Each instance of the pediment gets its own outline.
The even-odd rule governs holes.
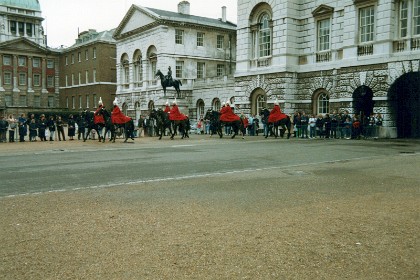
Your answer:
[[[319,6],[312,12],[312,14],[314,17],[318,17],[332,14],[334,12],[334,8],[323,4]]]
[[[8,50],[12,52],[36,53],[42,53],[44,54],[49,51],[48,49],[29,40],[25,38],[18,38],[18,39],[7,41],[0,44],[0,47],[3,51]]]
[[[133,4],[119,25],[114,33],[114,38],[125,37],[123,36],[137,31],[138,30],[152,25],[158,21],[158,16],[154,14],[147,9]]]

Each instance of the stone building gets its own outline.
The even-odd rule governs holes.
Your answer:
[[[0,114],[5,115],[42,111],[48,110],[57,106],[59,101],[59,92],[58,79],[59,75],[58,52],[47,47],[46,41],[46,37],[43,32],[41,10],[38,0],[12,1],[0,0]]]
[[[77,111],[86,109],[93,111],[98,105],[100,97],[106,107],[111,108],[114,98],[116,90],[116,70],[115,66],[116,62],[116,48],[115,41],[112,37],[114,30],[99,32],[92,29],[80,33],[74,45],[65,49],[61,49],[60,60],[60,107],[65,108],[71,111]]]
[[[160,82],[156,77],[156,73],[159,69],[166,76],[169,65],[173,70],[172,77],[181,81],[181,92],[177,99],[180,109],[193,120],[204,114],[205,110],[209,108],[219,109],[221,101],[225,102],[233,96],[236,50],[236,25],[226,20],[226,7],[222,7],[221,19],[214,19],[190,15],[190,4],[186,1],[181,1],[178,6],[178,12],[173,12],[132,5],[114,33],[114,37],[117,41],[117,90],[116,94],[125,113],[138,120],[140,113],[146,113],[149,109],[164,105],[166,101],[172,102],[175,97],[175,88],[167,88],[166,96],[162,89]]]
[[[338,110],[348,110],[353,114],[365,116],[371,113],[382,113],[385,119],[381,137],[420,137],[420,0],[301,0],[268,0],[263,2],[256,0],[238,0],[237,51],[235,81],[235,104],[242,110],[256,115],[263,106],[270,106],[277,99],[286,113],[292,113],[297,110],[303,110],[307,113],[323,114]]]

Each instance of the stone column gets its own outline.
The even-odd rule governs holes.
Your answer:
[[[20,91],[18,87],[18,74],[17,70],[18,64],[18,56],[14,54],[13,59],[13,92],[15,92],[19,93]]]
[[[48,93],[48,91],[46,87],[46,77],[47,79],[46,70],[46,66],[47,68],[46,62],[46,58],[44,58],[46,57],[42,58],[42,74],[41,76],[42,90],[41,92],[45,94],[46,93]]]
[[[28,78],[27,80],[28,84],[28,88],[27,92],[30,93],[34,93],[34,90],[32,88],[32,72],[33,66],[32,61],[32,57],[28,57]]]

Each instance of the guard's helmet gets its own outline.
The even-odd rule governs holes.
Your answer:
[[[100,97],[98,104],[99,105],[103,105],[102,98]]]

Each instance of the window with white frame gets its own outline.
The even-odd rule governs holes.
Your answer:
[[[420,0],[401,0],[399,3],[399,35],[401,38],[405,38],[409,36],[413,36],[420,35]]]
[[[223,49],[224,45],[224,36],[222,35],[217,35],[217,42],[216,47],[219,49]]]
[[[79,109],[82,108],[82,97],[83,96],[79,95]]]
[[[10,55],[3,55],[3,65],[9,65],[9,67],[12,63],[12,60]]]
[[[96,69],[93,69],[93,83],[96,83],[97,79],[96,78]]]
[[[359,42],[361,43],[370,42],[374,40],[374,29],[375,11],[374,6],[367,6],[369,7],[364,7],[359,9]]]
[[[73,53],[71,56],[71,64],[74,64],[75,60],[74,61],[75,58]]]
[[[76,97],[72,96],[72,109],[74,109],[76,108],[75,105],[76,107],[75,102],[75,98]]]
[[[81,52],[78,52],[78,62],[81,62]]]
[[[47,87],[49,88],[53,88],[54,86],[54,76],[49,76],[51,75],[47,76]]]
[[[221,107],[221,103],[219,99],[215,99],[213,102],[213,106],[212,106],[214,111],[220,111]]]
[[[65,65],[68,65],[68,56],[65,56]]]
[[[75,84],[75,79],[74,74],[71,74],[71,85],[74,86]]]
[[[85,70],[85,83],[88,84],[89,82],[89,70]]]
[[[82,79],[81,72],[78,72],[78,84],[81,85],[82,83]]]
[[[224,76],[225,72],[225,68],[224,64],[217,64],[216,75],[219,77]]]
[[[38,87],[41,85],[41,75],[39,74],[34,74],[33,77],[33,86]]]
[[[66,108],[69,108],[69,99],[70,98],[66,97]]]
[[[329,113],[329,96],[327,93],[323,92],[324,93],[319,94],[317,98],[317,114],[324,114]]]
[[[19,85],[26,85],[26,73],[20,72],[18,76],[19,78]]]
[[[197,78],[200,79],[204,78],[205,72],[205,63],[203,62],[197,62]]]
[[[179,29],[176,29],[175,32],[175,43],[178,44],[183,44],[183,39],[184,31]]]
[[[200,32],[197,32],[197,46],[202,46],[200,47],[204,46],[204,33]]]
[[[94,47],[93,50],[93,58],[96,59],[96,47]]]
[[[256,115],[258,115],[261,110],[267,106],[267,99],[266,95],[262,94],[258,96],[257,95],[256,102]]]
[[[177,61],[176,64],[176,71],[175,71],[177,79],[178,78],[183,78],[183,71],[184,65],[184,61]]]
[[[26,57],[20,56],[18,58],[18,66],[26,66]]]
[[[41,100],[40,96],[34,96],[33,99],[34,107],[40,107],[41,105]]]
[[[89,51],[87,48],[85,51],[85,60],[88,60],[89,58]]]
[[[259,56],[261,57],[270,56],[271,54],[271,30],[269,22],[270,22],[270,18],[268,14],[264,13],[261,17],[259,23],[260,28],[258,32],[259,38]]]
[[[134,66],[133,64],[134,69],[133,74],[134,72],[134,80],[137,84],[137,86],[140,86],[140,83],[143,79],[143,74],[142,70],[143,66],[142,57],[140,54],[136,56],[135,59]]]
[[[86,108],[90,108],[90,104],[89,103],[90,99],[89,96],[86,96]]]
[[[318,21],[317,25],[318,41],[318,51],[325,51],[330,49],[330,18],[326,18],[328,19],[323,19]]]
[[[3,77],[4,77],[3,81],[4,85],[11,85],[12,81],[12,73],[10,72],[4,72]]]
[[[40,68],[41,66],[41,59],[39,58],[33,58],[32,61],[33,68]]]
[[[52,59],[48,59],[47,62],[47,68],[50,69],[54,69],[54,60]]]
[[[53,106],[54,108],[54,97],[53,96],[49,96],[48,99],[48,107],[52,108]]]

